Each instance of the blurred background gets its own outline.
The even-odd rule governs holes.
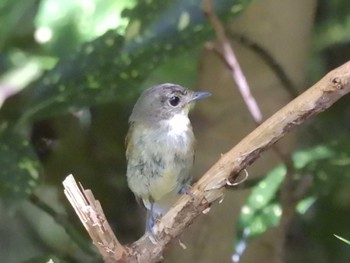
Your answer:
[[[226,152],[256,127],[227,66],[209,46],[218,46],[214,30],[202,10],[202,2],[198,0],[21,0],[17,1],[1,0],[0,8],[0,262],[28,262],[102,262],[83,227],[63,194],[62,180],[71,172],[83,186],[93,190],[116,234],[123,243],[130,243],[138,239],[144,232],[144,210],[139,207],[127,186],[124,139],[128,128],[128,117],[138,96],[145,88],[164,82],[177,83],[192,89],[210,91],[214,96],[196,106],[190,116],[197,140],[196,162],[193,173],[196,180]],[[164,254],[164,262],[347,262],[350,255],[350,224],[348,219],[350,215],[350,99],[346,96],[328,110],[304,124],[277,144],[279,151],[271,150],[263,154],[259,160],[247,169],[250,177],[242,185],[226,189],[223,202],[214,206],[209,213],[198,218],[181,237],[187,249],[174,242]],[[350,59],[350,4],[340,0],[213,0],[215,12],[226,28],[226,32],[265,120],[333,68]]]

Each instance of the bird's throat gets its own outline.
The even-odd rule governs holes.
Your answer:
[[[189,131],[187,130],[191,129],[190,121],[187,115],[181,114],[176,114],[171,118],[167,120],[164,121],[164,125],[167,125],[168,127],[168,135],[171,136],[180,136],[184,135]]]

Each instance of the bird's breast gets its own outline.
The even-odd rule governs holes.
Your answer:
[[[128,166],[127,176],[129,185],[135,194],[145,199],[150,195],[154,201],[160,200],[171,192],[177,193],[190,178],[190,171],[193,163],[194,145],[194,138],[191,125],[188,119],[181,116],[159,122],[157,126],[145,126],[135,124],[131,133],[130,142],[132,145],[129,151]]]

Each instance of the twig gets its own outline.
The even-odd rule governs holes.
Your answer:
[[[230,42],[226,35],[225,30],[220,20],[216,15],[212,4],[212,0],[204,0],[204,11],[211,23],[213,27],[219,42],[220,48],[216,48],[213,44],[210,43],[206,45],[208,49],[214,51],[225,63],[230,70],[233,78],[244,101],[256,125],[260,125],[263,120],[262,112],[257,102],[252,94],[251,89],[241,68],[237,58],[235,55]],[[273,146],[274,151],[286,165],[291,162],[290,157],[282,152],[277,146]]]
[[[270,54],[268,50],[261,46],[260,44],[245,36],[240,34],[227,31],[227,35],[228,35],[230,39],[235,40],[253,51],[260,57],[273,72],[288,93],[291,100],[298,96],[300,92],[289,77],[287,73],[274,57]],[[312,136],[316,138],[320,141],[324,141],[320,132],[314,125],[310,125],[308,129]]]
[[[250,113],[256,123],[259,124],[262,122],[262,114],[257,103],[255,99],[252,95],[247,81],[238,61],[231,46],[230,42],[225,33],[224,28],[213,10],[212,1],[210,0],[204,0],[204,12],[207,16],[211,23],[217,36],[221,49],[219,50],[215,49],[214,45],[207,45],[208,48],[210,48],[223,58],[226,64],[229,68],[231,70],[232,76],[236,83],[240,93],[242,97],[245,102]]]
[[[65,195],[70,202],[90,236],[103,258],[105,262],[109,263],[122,261],[126,254],[126,250],[119,242],[115,236],[104,214],[100,203],[94,197],[90,190],[84,190],[81,186],[81,190],[78,186],[72,175],[68,175],[63,182]]]
[[[291,99],[293,99],[299,95],[299,91],[298,90],[281,65],[277,61],[269,52],[269,51],[260,45],[249,38],[243,35],[237,33],[233,33],[227,30],[227,35],[233,40],[235,40],[240,43],[247,47],[253,51],[261,57],[261,58],[266,64],[274,73],[279,80],[282,85],[287,91]]]
[[[115,256],[113,261],[105,261],[109,262],[156,262],[161,259],[163,251],[168,244],[182,233],[186,227],[190,225],[200,214],[207,213],[213,203],[222,199],[227,180],[234,182],[240,172],[259,158],[260,154],[265,151],[296,126],[301,124],[311,117],[327,109],[343,96],[350,92],[350,61],[330,72],[317,83],[272,116],[246,137],[238,144],[220,158],[203,176],[192,188],[192,195],[184,195],[178,201],[156,225],[156,237],[158,241],[155,245],[148,236],[144,236],[139,240],[128,246],[121,249],[120,244],[108,247],[113,250],[112,255],[118,254],[120,261]],[[108,230],[106,238],[102,232],[99,237],[91,235],[95,245],[102,239],[109,239],[111,235]],[[79,207],[75,206],[76,211],[80,216]],[[100,252],[104,255],[106,251],[100,248]],[[85,226],[87,221],[81,216]],[[80,209],[84,208],[86,200],[83,205]]]

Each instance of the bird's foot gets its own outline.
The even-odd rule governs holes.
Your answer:
[[[155,244],[157,243],[156,230],[154,227],[155,225],[159,220],[161,216],[160,215],[156,215],[152,212],[152,208],[150,212],[149,210],[147,213],[146,227],[146,231],[149,235],[150,240]]]
[[[188,195],[193,198],[194,198],[194,194],[190,191],[191,186],[186,184],[187,185],[185,185],[180,189],[179,194],[184,194]]]

